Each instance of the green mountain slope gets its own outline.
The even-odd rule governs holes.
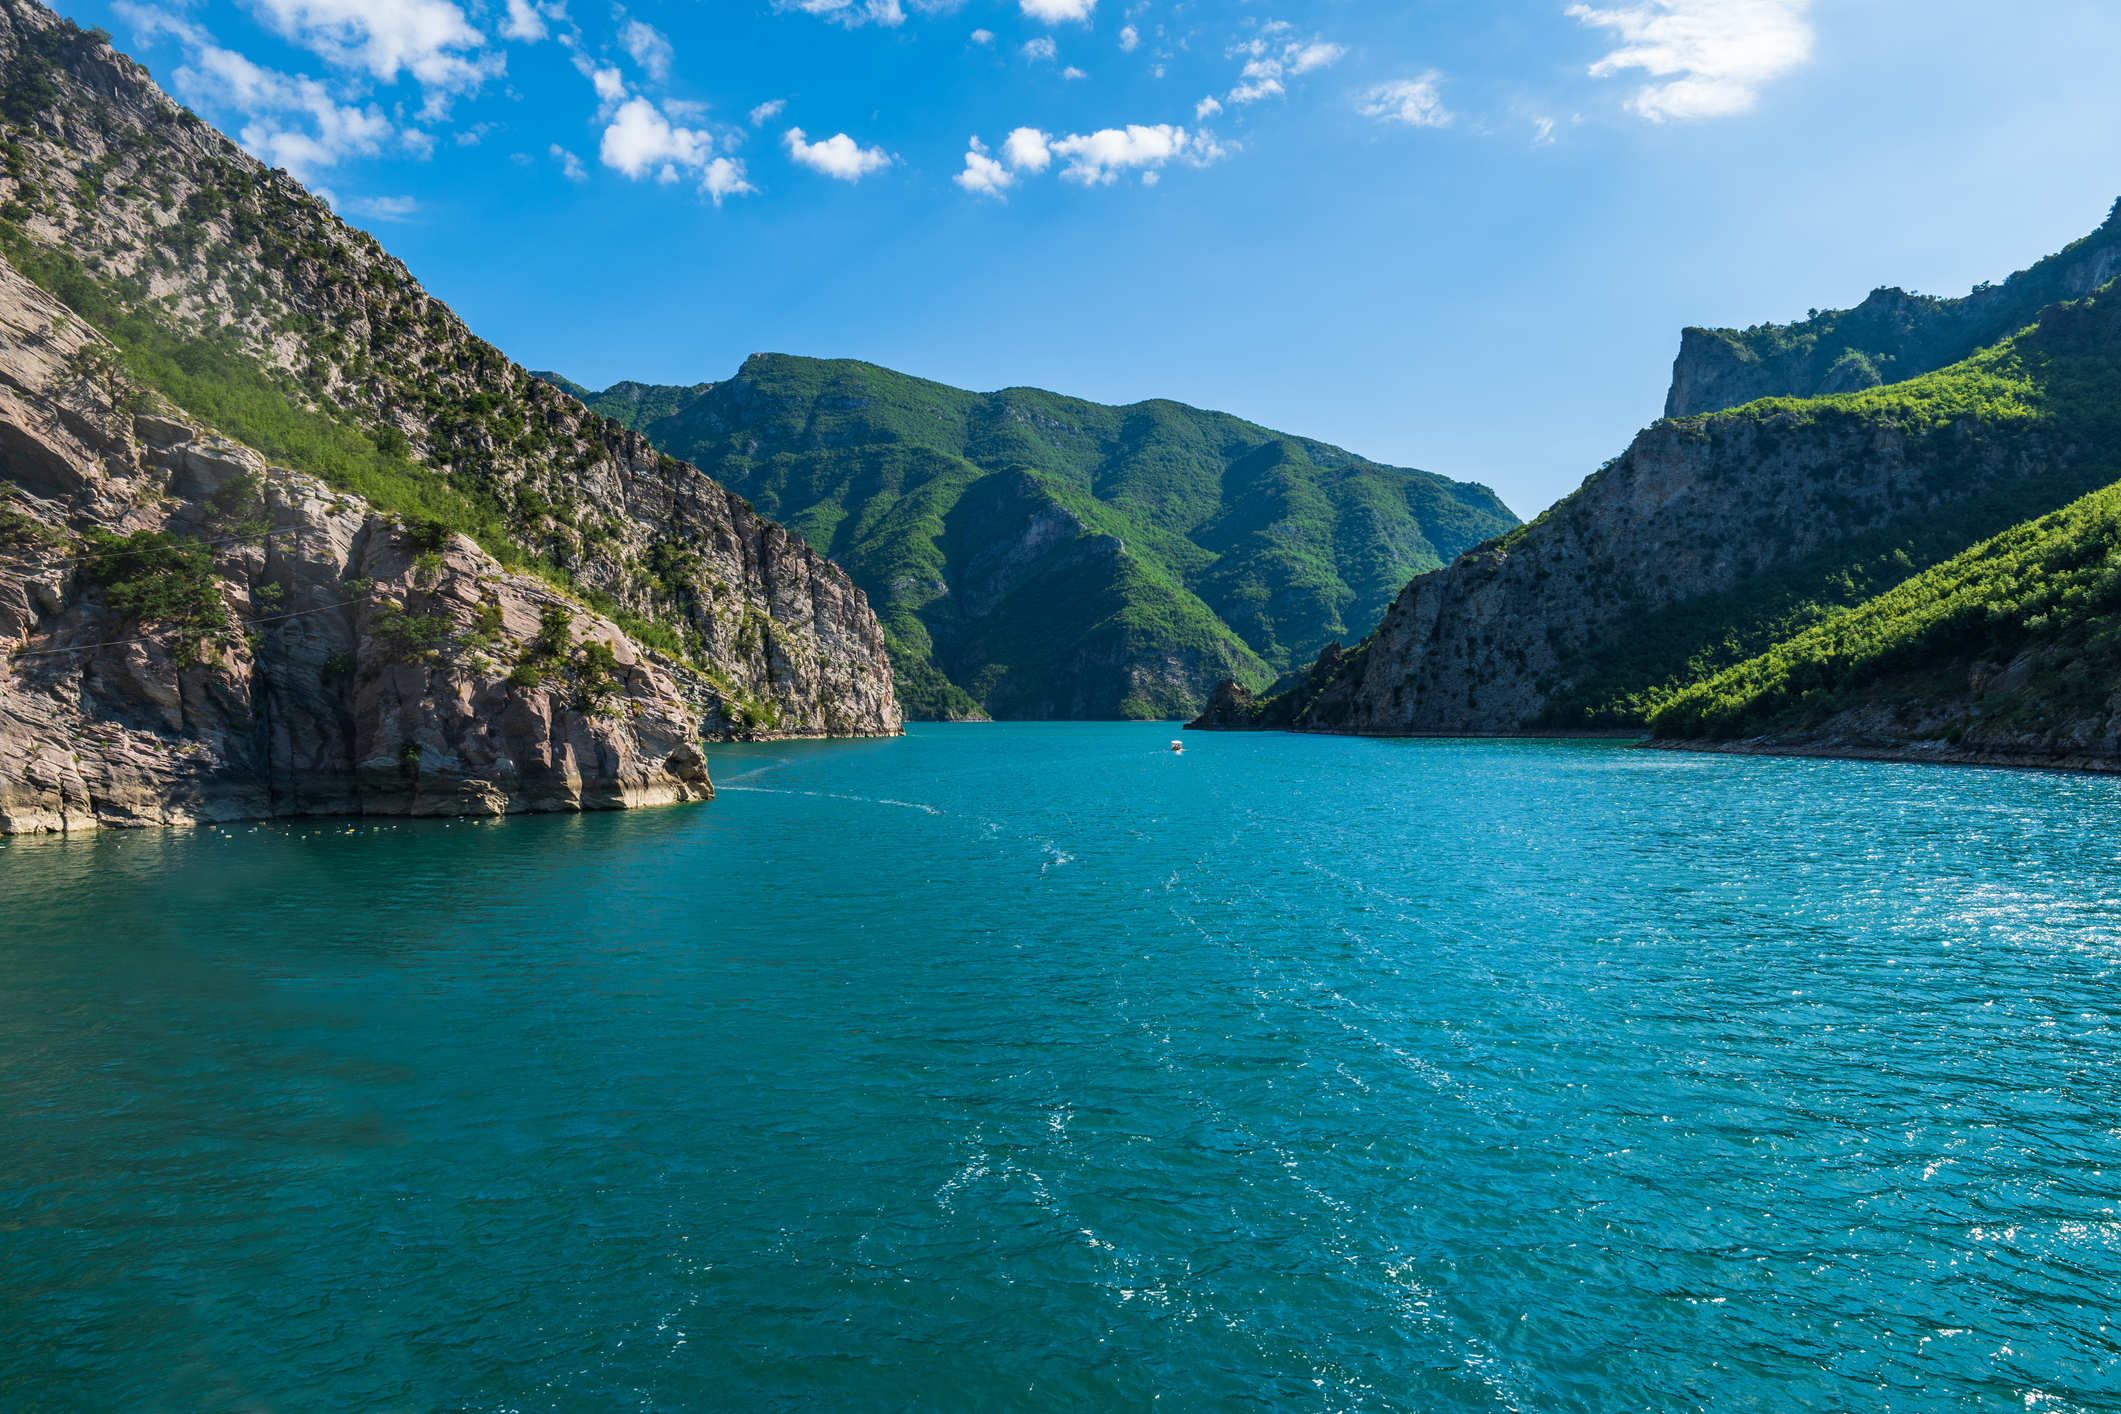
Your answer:
[[[1888,735],[1964,740],[2037,734],[2058,746],[2082,747],[2092,734],[2078,729],[2107,716],[2121,677],[2121,485],[2108,485],[2056,511],[2014,526],[1931,569],[1697,683],[1663,703],[1649,720],[1659,736],[1715,739],[1817,731],[1838,716],[1869,715],[1890,701]],[[1994,413],[2040,428],[2051,442],[2083,450],[2080,480],[2121,480],[2121,281],[2089,298],[2045,310],[2038,326],[1935,378],[1980,391]]]
[[[1664,414],[1675,418],[1737,406],[1764,397],[1806,397],[1853,391],[1912,378],[1953,364],[2034,321],[2043,306],[2082,297],[2121,272],[2121,201],[2104,223],[2088,236],[2000,282],[1982,285],[1958,299],[1923,296],[1895,288],[1879,288],[1853,310],[1814,311],[1806,320],[1785,325],[1763,324],[1744,329],[1685,329]]]
[[[1517,523],[1487,488],[1372,462],[1333,446],[1164,400],[1115,408],[1030,388],[978,394],[852,361],[755,354],[731,380],[684,390],[625,383],[586,397],[590,406],[639,429],[659,449],[692,462],[830,555],[867,591],[889,633],[907,710],[930,716],[1089,717],[1190,715],[1220,677],[1261,684],[1378,615],[1406,580]]]
[[[2094,294],[2044,307],[2033,321],[1961,361],[1908,380],[1813,398],[1778,397],[1653,424],[1626,451],[1541,516],[1408,586],[1367,640],[1261,700],[1233,689],[1218,695],[1202,725],[1231,728],[1266,725],[1379,734],[1640,729],[1720,737],[1789,728],[1796,699],[1806,719],[1841,709],[1822,690],[1819,661],[1847,668],[1845,640],[1892,604],[1897,615],[1941,583],[1925,573],[2121,478],[2121,321],[2111,280]],[[2004,651],[2002,640],[1982,648],[1919,633],[1893,637],[1880,671],[1972,671],[1952,653]],[[2113,263],[2120,223],[2111,217],[2093,239],[2073,245],[2069,281]],[[1830,683],[1862,700],[1869,677]]]

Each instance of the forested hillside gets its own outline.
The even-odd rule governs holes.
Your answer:
[[[2045,305],[2031,324],[1944,368],[1862,390],[1808,398],[1767,398],[1715,413],[1660,421],[1557,506],[1436,573],[1416,578],[1366,640],[1264,701],[1233,687],[1220,694],[1203,726],[1272,725],[1371,733],[1642,730],[1721,736],[1821,720],[1854,706],[1891,674],[1969,675],[1969,655],[2026,652],[2060,620],[2042,619],[2044,596],[2070,590],[2080,611],[2087,581],[2047,579],[2071,553],[2024,526],[2121,478],[2121,329],[2111,280],[2095,294]],[[2121,221],[2115,218],[2036,272],[2069,285],[2110,265]],[[1995,536],[2011,588],[1960,557]],[[1993,641],[1968,638],[1967,595],[1978,597]],[[2027,663],[2091,661],[2066,647]],[[1935,595],[1956,606],[1934,622],[1925,607]],[[2024,558],[2025,534],[2055,551]]]
[[[1114,408],[1031,388],[977,394],[858,362],[756,354],[731,380],[681,389],[629,383],[592,393],[554,374],[539,375],[642,432],[662,451],[689,459],[843,564],[869,594],[886,626],[908,711],[937,716],[1073,717],[1190,715],[1222,676],[1259,686],[1373,619],[1406,581],[1517,522],[1487,488],[1369,461],[1336,447],[1165,400]]]

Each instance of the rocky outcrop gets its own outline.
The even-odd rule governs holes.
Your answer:
[[[135,62],[31,0],[0,0],[0,96],[15,123],[0,150],[0,245],[21,271],[72,303],[63,315],[159,353],[130,365],[151,375],[176,361],[195,370],[160,387],[199,424],[219,418],[219,431],[266,446],[277,425],[267,416],[253,429],[235,420],[269,388],[304,433],[285,442],[284,458],[332,444],[300,469],[370,489],[380,511],[435,516],[519,565],[541,565],[586,601],[668,651],[667,667],[712,735],[892,735],[902,728],[882,632],[863,594],[839,568],[690,465],[661,454],[639,435],[532,376],[475,335],[370,236],[347,226],[287,173],[265,167],[165,95]],[[63,420],[53,434],[20,435],[21,417],[0,416],[0,443],[15,483],[40,498],[75,496],[77,470],[129,452]],[[116,359],[80,376],[107,381]]]
[[[2062,423],[2010,414],[1933,421],[1927,410],[1821,404],[1746,410],[1652,425],[1626,453],[1529,526],[1461,556],[1448,569],[1413,579],[1332,681],[1293,714],[1297,729],[1373,734],[1476,734],[1629,725],[1609,716],[1556,717],[1552,705],[1588,681],[1618,683],[1612,692],[1640,691],[1763,651],[1765,641],[1740,653],[1741,640],[1833,593],[1852,593],[1839,547],[1866,536],[1875,551],[1884,532],[1920,534],[1948,555],[2025,517],[2066,503],[2111,478],[2116,448],[2096,439],[2104,422]],[[2053,308],[2021,346],[2026,357],[2091,355],[2082,367],[2099,366],[2121,330],[2084,313],[2088,303]],[[1853,597],[1867,597],[1920,568],[1903,554],[1858,566],[1885,579]],[[1754,581],[1775,588],[1755,605],[1742,596]],[[1633,674],[1598,678],[1634,652]]]
[[[614,623],[533,576],[509,571],[467,538],[401,522],[313,477],[279,467],[171,409],[141,411],[142,392],[109,366],[110,347],[62,305],[0,264],[0,817],[0,833],[327,814],[468,815],[619,808],[710,798],[701,738],[786,733],[788,728],[724,716],[727,692],[700,691],[700,674],[640,647]],[[824,729],[854,725],[833,714],[887,713],[888,677],[847,672],[881,657],[875,627],[850,584],[771,524],[737,513],[721,522],[704,560],[711,572],[754,584],[763,607],[741,622],[780,679],[820,701]]]
[[[1818,311],[1791,325],[1759,325],[1745,330],[1690,327],[1683,331],[1664,412],[1667,419],[1714,412],[1768,397],[1810,398],[1905,380],[1947,366],[2031,323],[2043,306],[2084,296],[2121,274],[2121,202],[2093,234],[1997,284],[1985,284],[1959,299],[1922,296],[1896,288],[1879,288],[1853,309]]]

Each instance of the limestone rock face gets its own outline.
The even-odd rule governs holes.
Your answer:
[[[656,624],[655,643],[683,642],[695,672],[674,661],[658,665],[709,736],[892,735],[902,729],[884,637],[864,595],[840,569],[699,471],[531,375],[473,332],[368,234],[350,227],[284,171],[269,169],[175,102],[98,31],[82,31],[34,0],[0,0],[0,66],[13,118],[0,189],[0,243],[31,272],[81,305],[69,311],[14,278],[0,298],[36,312],[0,342],[0,450],[6,479],[71,529],[148,527],[146,500],[119,527],[111,498],[168,496],[203,506],[229,477],[260,465],[252,452],[212,432],[267,441],[270,434],[166,409],[134,422],[113,413],[116,384],[87,319],[148,321],[169,341],[257,375],[299,413],[326,417],[394,461],[390,474],[453,507],[457,526],[551,564],[615,617]],[[151,493],[136,490],[146,444],[158,447]],[[217,408],[174,385],[163,392]]]
[[[100,346],[93,332],[44,293],[0,264],[0,821],[0,833],[341,813],[427,815],[622,808],[711,797],[700,739],[786,731],[726,719],[696,673],[644,650],[612,623],[530,576],[511,573],[462,535],[427,550],[374,508],[169,412],[132,415],[103,383],[73,375]],[[755,595],[747,629],[779,678],[823,705],[805,732],[895,721],[875,622],[845,577],[757,517],[732,514],[717,524],[713,564]],[[224,626],[205,633],[117,603],[111,549],[89,537],[146,531],[205,546],[205,612]],[[166,573],[133,586],[177,583]]]

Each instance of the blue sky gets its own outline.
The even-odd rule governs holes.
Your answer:
[[[519,360],[600,387],[622,378],[685,383],[726,377],[753,350],[858,358],[977,390],[1031,384],[1112,403],[1161,396],[1229,411],[1388,461],[1487,482],[1527,518],[1570,489],[1658,413],[1683,324],[1740,325],[1854,303],[1880,283],[1946,294],[2007,274],[2095,227],[2121,190],[2121,88],[2110,76],[2121,20],[2112,0],[2045,0],[2037,6],[1950,0],[1408,0],[1387,7],[1340,0],[785,0],[161,0],[99,0],[64,12],[107,29],[169,89],[264,159],[288,167],[379,238],[480,333]]]

